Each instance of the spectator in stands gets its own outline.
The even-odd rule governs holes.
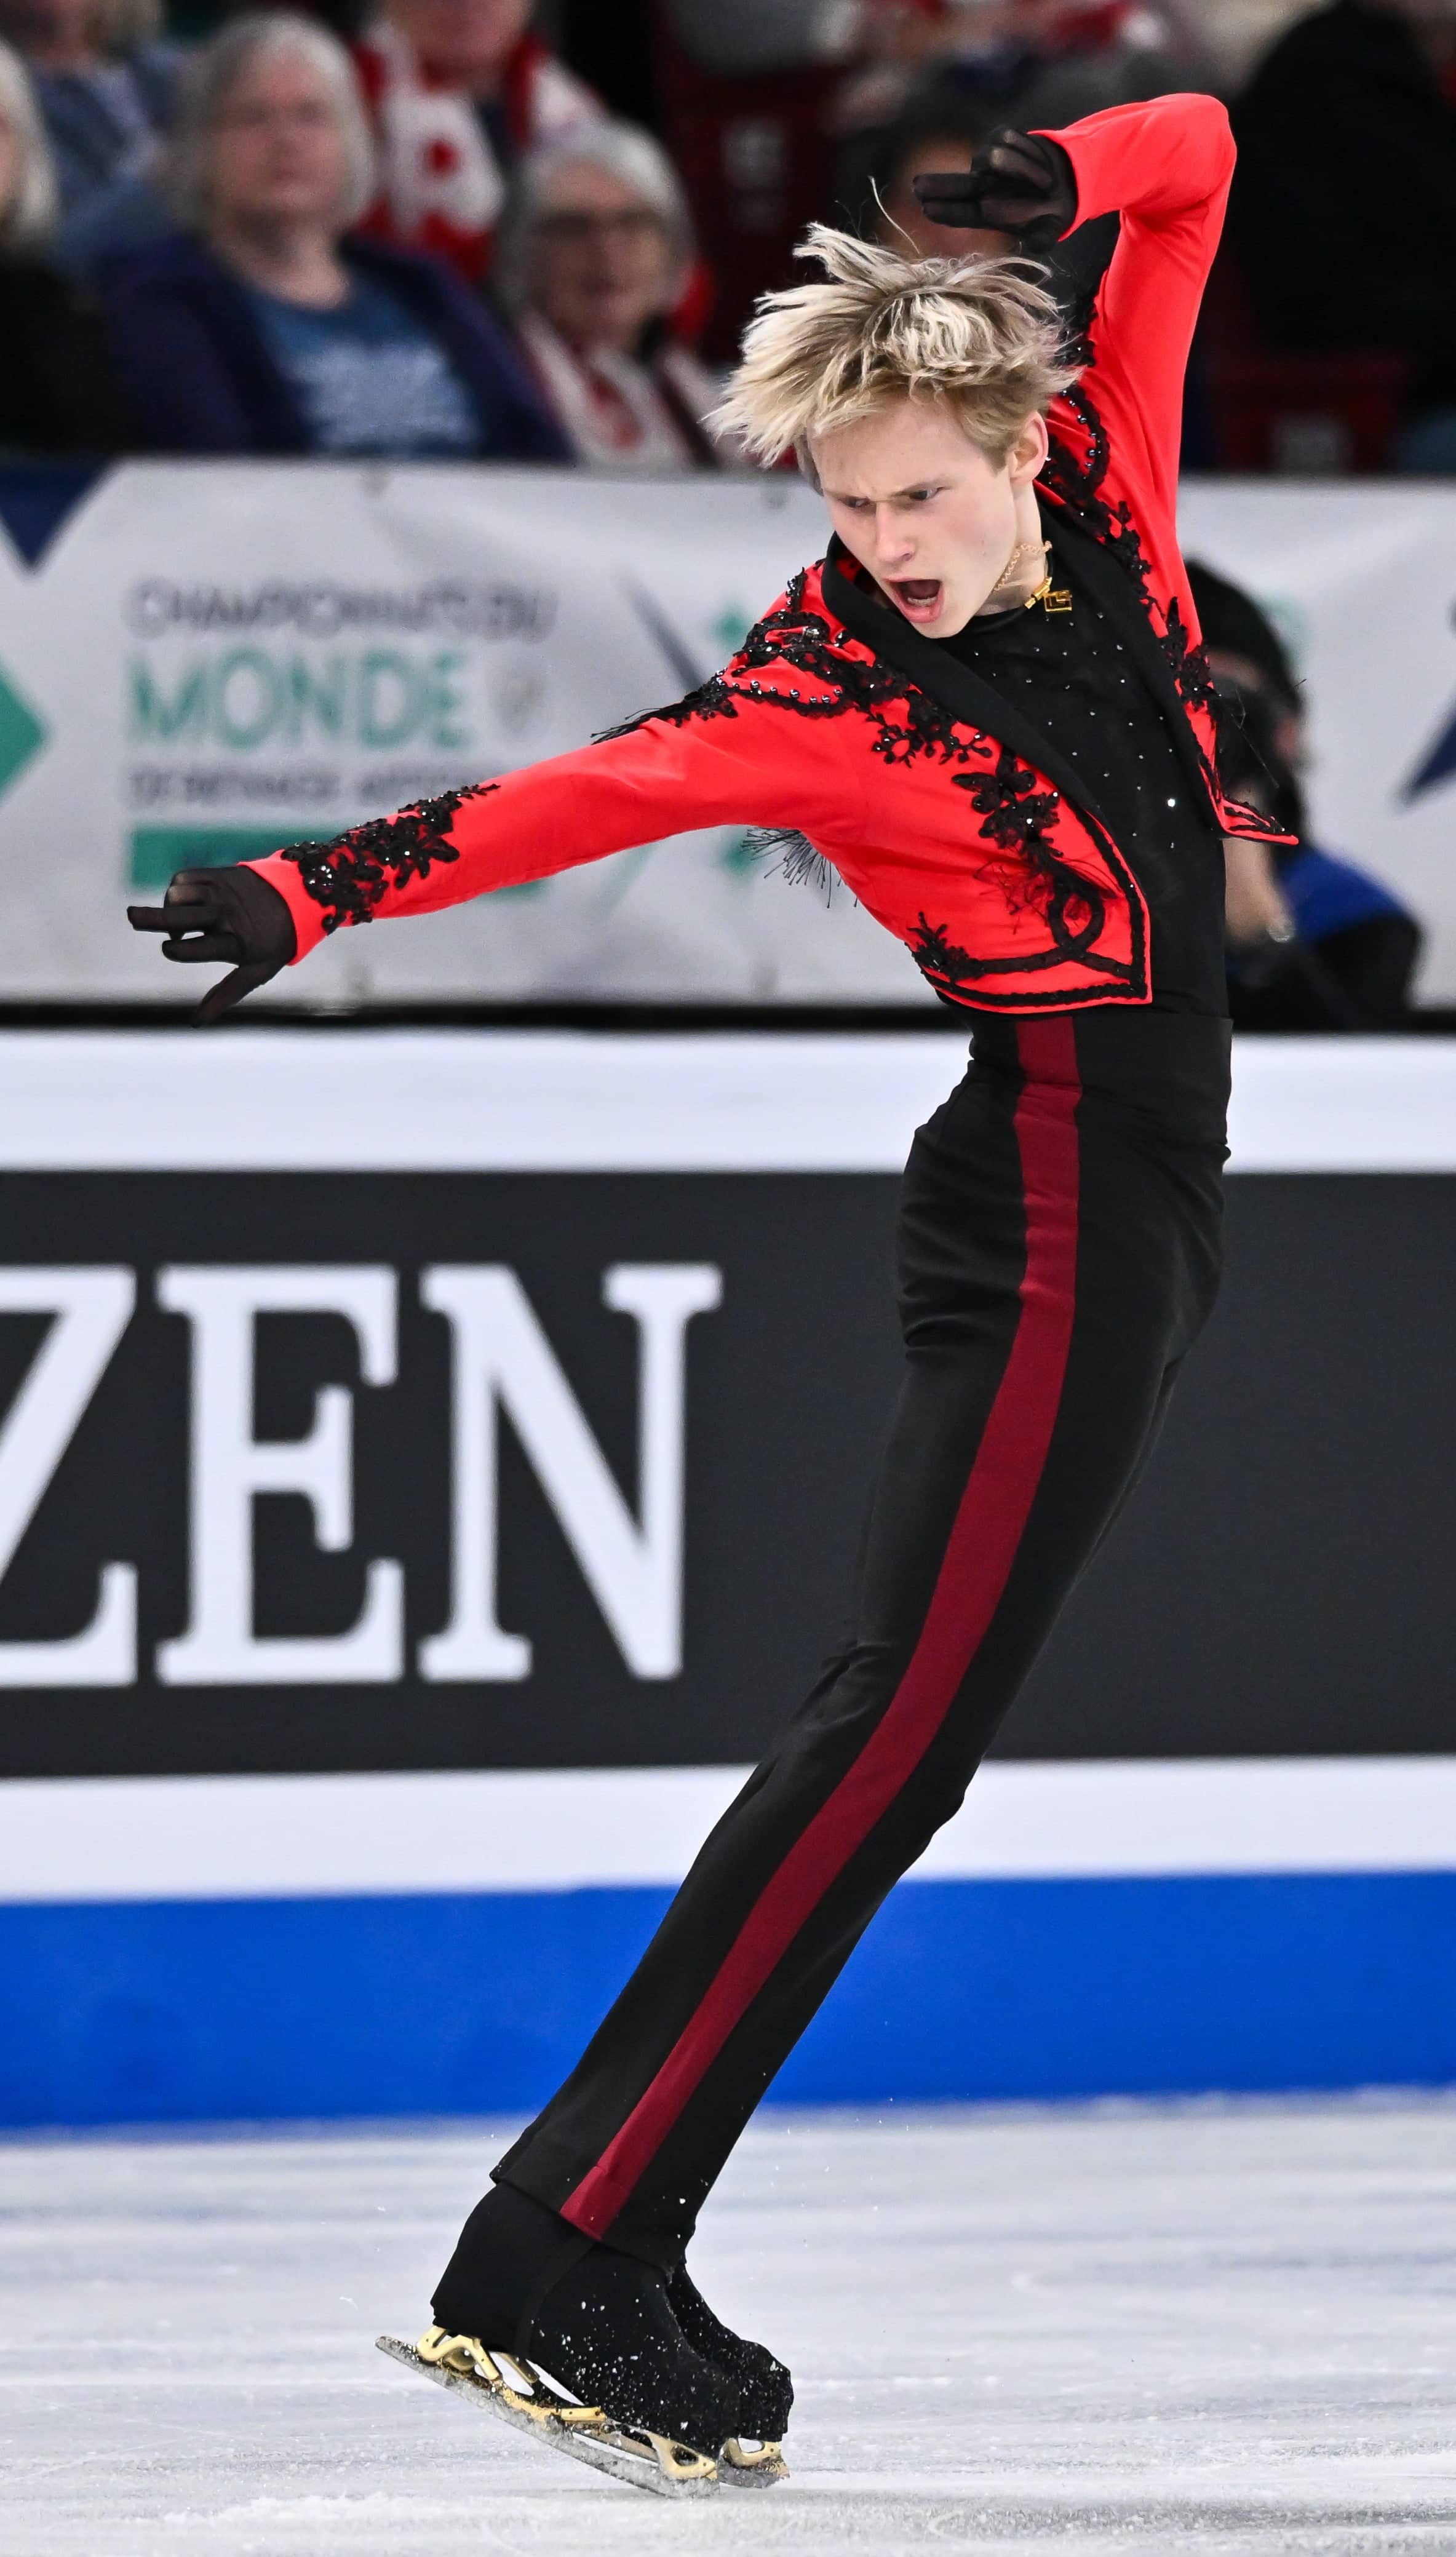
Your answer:
[[[562,66],[530,28],[531,0],[387,0],[385,14],[369,28],[354,52],[378,142],[380,186],[368,227],[399,244],[430,250],[447,258],[473,284],[486,275],[510,174],[522,154],[586,124],[603,112],[593,94]]]
[[[715,360],[731,361],[757,295],[795,280],[794,247],[809,222],[833,208],[836,142],[828,121],[832,100],[858,45],[860,12],[856,0],[658,0],[658,95],[664,141],[687,189],[700,247],[716,284],[705,339]]]
[[[895,109],[931,64],[954,67],[995,112],[992,122],[1024,125],[1067,122],[1108,105],[1137,101],[1176,89],[1214,86],[1214,63],[1202,39],[1198,0],[860,0],[858,36],[868,64],[852,76],[839,105],[840,120],[847,125],[882,120],[886,107]]]
[[[1188,0],[1160,0],[1152,7],[1139,0],[1035,0],[1020,13],[1036,42],[1040,66],[1017,97],[1011,121],[1023,127],[1058,126],[1107,107],[1149,99],[1175,90],[1211,88],[1216,84],[1215,64],[1200,35],[1200,11]]]
[[[971,85],[946,72],[933,73],[910,90],[891,122],[853,134],[844,154],[838,189],[841,210],[858,231],[908,256],[945,257],[948,253],[946,228],[929,220],[912,189],[915,176],[970,168],[977,147],[1004,116]],[[955,253],[1000,252],[1011,245],[1003,233],[957,232]]]
[[[845,135],[882,131],[894,123],[919,89],[945,76],[987,104],[993,124],[1003,122],[1010,102],[1036,68],[1039,57],[1026,21],[1028,0],[973,0],[973,6],[957,6],[957,0],[862,0],[854,34],[854,65],[838,84],[830,116],[836,130]]]
[[[1384,1030],[1401,1027],[1408,1016],[1411,983],[1423,941],[1418,923],[1374,875],[1323,851],[1309,836],[1302,777],[1308,752],[1302,692],[1286,650],[1270,621],[1251,596],[1201,563],[1189,562],[1189,574],[1209,661],[1220,696],[1220,762],[1225,788],[1273,817],[1298,843],[1286,849],[1230,838],[1226,846],[1230,1009],[1240,1026],[1273,1030]]]
[[[95,306],[50,263],[47,252],[57,209],[57,181],[47,138],[24,67],[10,48],[0,43],[0,342],[5,350],[0,372],[0,452],[13,456],[101,456],[115,450],[122,430],[109,375],[103,330]]]
[[[718,456],[705,421],[718,396],[718,383],[670,332],[669,319],[692,261],[692,233],[684,195],[667,157],[649,135],[624,124],[595,123],[531,156],[518,170],[500,233],[495,287],[515,323],[535,377],[578,459],[598,467],[672,468],[714,464]]]
[[[1286,351],[1385,349],[1406,355],[1411,367],[1408,413],[1393,458],[1398,468],[1456,471],[1456,111],[1441,84],[1453,35],[1453,0],[1336,0],[1299,20],[1269,51],[1233,114],[1240,155],[1231,205],[1230,232],[1256,319],[1269,342]]]
[[[349,58],[333,38],[308,19],[272,12],[234,20],[190,64],[179,93],[170,182],[186,234],[103,267],[102,287],[119,364],[145,448],[168,452],[567,459],[566,451],[499,325],[454,275],[435,261],[347,235],[373,189],[373,158]]]
[[[156,159],[160,138],[167,124],[181,56],[177,48],[157,41],[149,0],[2,0],[0,30],[25,58],[50,139],[62,214],[67,215],[115,186],[144,177]],[[151,34],[139,33],[151,20]]]

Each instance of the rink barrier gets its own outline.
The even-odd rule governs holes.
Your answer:
[[[151,1033],[0,1033],[0,2122],[18,2125],[503,2111],[535,2104],[572,2063],[831,1623],[894,1354],[886,1309],[894,1177],[910,1134],[962,1070],[956,1035],[667,1037],[246,1029],[211,1042]],[[1456,1232],[1456,1044],[1414,1040],[1247,1043],[1236,1058],[1229,1288],[1139,1498],[1071,1609],[965,1806],[883,1909],[772,2094],[849,2104],[1456,2082],[1456,1759],[1450,1751],[1451,1271]],[[453,1515],[448,1342],[488,1318],[537,1380],[478,1370],[523,1442],[502,1448],[491,1578],[463,1634],[442,1637]],[[316,1514],[288,1544],[253,1495],[289,1471]],[[653,1360],[657,1482],[683,1481],[646,1533],[645,1378]],[[208,1546],[188,1499],[189,1447],[237,1548]],[[251,1342],[257,1407],[229,1395],[229,1359]],[[577,1473],[594,1438],[605,1468],[589,1500]],[[560,1368],[555,1420],[539,1396],[547,1352]],[[374,1609],[364,1666],[348,1624]]]
[[[7,1783],[0,1786],[0,1864],[11,1899],[0,1910],[0,2121],[13,2125],[526,2110],[562,2078],[659,1920],[696,1846],[747,1770],[686,1769]],[[1456,2082],[1456,1757],[1451,1759],[987,1765],[958,1815],[893,1895],[771,2092],[773,2102],[853,2103],[1246,2092]]]
[[[673,1887],[751,1771],[742,1766],[44,1780],[0,1782],[0,1866],[7,1904],[429,1896],[433,1893],[567,1894],[584,1890]],[[1445,1870],[1456,1836],[1456,1757],[1036,1763],[988,1761],[959,1811],[934,1837],[908,1878],[940,1882]]]
[[[1187,1875],[1026,1881],[905,1881],[892,1894],[769,2093],[769,2101],[855,2104],[1264,2092],[1456,2083],[1456,1871]],[[535,2109],[569,2071],[669,1904],[667,1886],[566,1892],[437,1893],[358,1898],[146,1901],[0,1908],[4,2037],[0,2050],[0,2122],[13,2127],[481,2114]]]
[[[272,1028],[186,1047],[166,1033],[0,1031],[0,1171],[284,1171],[899,1173],[913,1129],[938,1106],[961,1073],[969,1041],[952,1025],[921,1033],[638,1034],[351,1028],[345,1035]],[[1230,1116],[1231,1171],[1269,1174],[1456,1172],[1456,1041],[1411,1037],[1241,1041]]]

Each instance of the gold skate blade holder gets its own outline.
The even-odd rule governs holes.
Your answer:
[[[790,2473],[783,2456],[781,2445],[775,2442],[761,2442],[751,2447],[736,2438],[724,2442],[719,2461],[719,2475],[722,2482],[738,2488],[763,2488],[786,2480]]]
[[[666,2437],[616,2423],[602,2408],[580,2405],[545,2372],[513,2352],[484,2346],[481,2340],[431,2326],[415,2346],[385,2335],[376,2339],[377,2348],[392,2359],[467,2396],[476,2406],[556,2451],[647,2491],[678,2498],[718,2492],[722,2475],[719,2462]]]
[[[718,2465],[714,2460],[696,2452],[670,2438],[648,2431],[641,2438],[649,2444],[665,2476],[676,2485],[698,2481],[718,2482]]]
[[[538,2424],[556,2423],[600,2429],[607,2422],[601,2409],[578,2405],[554,2394],[548,2397],[528,2368],[501,2352],[488,2353],[476,2338],[449,2335],[445,2330],[429,2329],[416,2348],[423,2362],[476,2382],[501,2398],[512,2412]]]

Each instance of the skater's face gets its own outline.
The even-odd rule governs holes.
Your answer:
[[[1045,423],[1039,415],[1031,417],[1006,462],[997,466],[970,441],[954,414],[940,403],[906,398],[864,420],[815,437],[811,456],[839,538],[904,617],[933,637],[953,637],[985,606],[1018,542],[1033,542],[1039,529],[1033,482],[1048,453]]]

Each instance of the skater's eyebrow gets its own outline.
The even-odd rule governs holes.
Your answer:
[[[943,479],[931,475],[922,477],[904,486],[877,497],[866,491],[846,491],[833,488],[826,482],[821,482],[823,496],[837,502],[894,503],[905,498],[925,494],[946,484]]]

